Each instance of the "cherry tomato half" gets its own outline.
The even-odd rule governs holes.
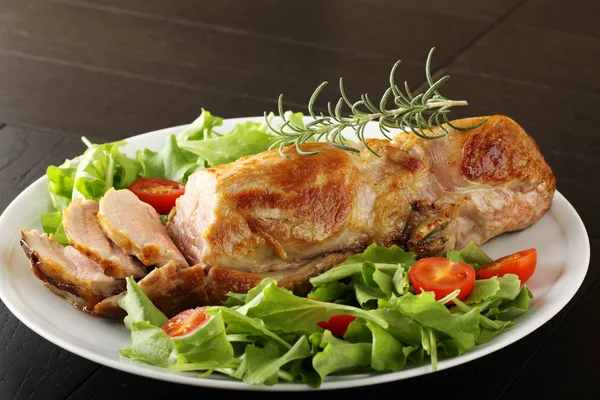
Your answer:
[[[187,310],[180,313],[170,319],[162,326],[162,330],[166,332],[171,337],[176,337],[186,335],[205,324],[210,318],[210,316],[206,314],[206,307],[199,307],[197,308]]]
[[[506,274],[515,274],[518,276],[522,283],[526,282],[533,274],[536,268],[537,260],[537,253],[536,249],[532,248],[515,253],[498,259],[482,266],[477,271],[477,277],[480,279],[486,279],[495,276],[502,276]]]
[[[459,288],[461,293],[456,297],[461,301],[470,294],[474,285],[476,274],[474,269],[467,264],[460,262],[455,262],[446,258],[436,257],[419,259],[410,269],[410,277],[412,285],[417,294],[423,291],[434,292],[436,300],[441,299]]]
[[[184,185],[174,181],[160,178],[143,178],[138,179],[128,187],[140,200],[149,204],[160,214],[168,214],[175,205],[176,199],[184,193],[185,187]]]
[[[330,318],[329,321],[321,321],[317,323],[318,326],[324,329],[331,331],[332,334],[337,337],[343,337],[349,326],[357,317],[341,314],[343,315],[337,315]]]

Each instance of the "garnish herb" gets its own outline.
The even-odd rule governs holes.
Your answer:
[[[358,140],[364,144],[366,148],[376,155],[375,151],[367,145],[365,138],[365,128],[370,121],[377,121],[382,134],[391,141],[390,129],[405,130],[425,139],[435,139],[447,136],[448,130],[443,123],[457,130],[469,130],[484,124],[486,119],[471,127],[456,127],[449,121],[448,116],[451,107],[468,105],[467,101],[448,99],[439,93],[439,89],[448,81],[449,76],[445,76],[434,82],[430,70],[432,54],[435,48],[431,48],[426,63],[426,76],[429,87],[424,93],[414,95],[405,80],[403,90],[395,83],[395,73],[400,64],[400,60],[394,64],[389,77],[390,86],[384,93],[377,106],[366,93],[360,96],[360,100],[353,102],[346,96],[342,77],[339,81],[340,97],[335,106],[329,101],[327,105],[328,114],[315,114],[313,108],[317,98],[328,82],[323,82],[313,93],[308,104],[308,111],[313,120],[305,124],[298,124],[288,117],[289,113],[285,113],[283,107],[283,93],[279,96],[278,111],[283,123],[276,127],[271,126],[269,114],[265,112],[265,120],[277,137],[269,149],[278,148],[282,157],[287,157],[283,150],[284,146],[295,145],[297,152],[302,155],[314,155],[319,153],[303,151],[301,145],[307,142],[324,139],[330,145],[347,151],[360,152],[357,148],[347,145],[347,140],[342,133],[346,128],[352,129]],[[434,135],[433,130],[437,125],[445,132],[440,135]],[[345,105],[351,110],[347,117],[341,114]],[[386,109],[391,97],[396,108]]]

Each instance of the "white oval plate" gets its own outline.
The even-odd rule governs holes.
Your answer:
[[[63,299],[47,290],[30,270],[25,256],[19,245],[19,232],[23,229],[40,229],[39,212],[49,211],[51,206],[47,190],[48,182],[45,175],[25,189],[7,208],[0,218],[0,298],[18,319],[44,338],[69,351],[98,363],[127,372],[161,380],[199,386],[233,389],[254,390],[314,390],[305,385],[280,383],[272,387],[254,386],[215,375],[203,379],[192,373],[174,372],[132,361],[119,356],[118,351],[130,343],[130,336],[123,324],[90,316],[77,310]],[[532,247],[538,250],[538,269],[528,283],[534,295],[530,310],[519,317],[516,325],[497,336],[488,343],[476,347],[460,356],[439,361],[438,370],[443,370],[481,357],[503,348],[532,332],[550,319],[564,307],[578,290],[587,272],[590,254],[589,241],[584,225],[575,210],[563,196],[557,192],[549,212],[537,223],[524,231],[502,235],[486,243],[482,248],[494,258]],[[334,389],[354,387],[399,380],[432,372],[430,365],[410,366],[400,372],[379,374],[358,374],[327,377],[320,389]],[[183,127],[173,127],[128,138],[124,151],[132,157],[136,149],[149,148],[155,150],[163,148],[167,135],[180,132]],[[237,123],[250,119],[262,122],[262,117],[225,120],[222,132],[228,131]],[[379,132],[375,124],[366,136],[379,137]]]

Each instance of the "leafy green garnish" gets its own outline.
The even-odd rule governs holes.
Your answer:
[[[321,321],[327,321],[333,316],[340,314],[347,314],[365,319],[386,328],[388,325],[386,321],[374,314],[359,308],[339,304],[316,301],[296,296],[286,289],[280,288],[274,280],[270,279],[259,294],[243,306],[237,309],[237,311],[250,317],[261,319],[269,329],[301,334],[309,334],[322,331],[316,324]]]
[[[466,263],[477,269],[481,266],[493,261],[485,252],[478,247],[474,241],[470,241],[462,250],[458,250],[450,251],[445,256],[453,261],[458,261]]]

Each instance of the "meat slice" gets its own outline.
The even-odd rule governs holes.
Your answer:
[[[123,280],[119,280],[106,276],[98,265],[80,253],[72,246],[64,247],[55,241],[53,237],[49,237],[45,234],[41,235],[35,230],[21,232],[21,245],[29,260],[31,268],[36,277],[43,281],[48,288],[85,311],[92,311],[95,305],[105,298],[125,290],[125,284]]]
[[[179,250],[168,236],[157,212],[149,205],[139,200],[137,196],[127,189],[117,190],[110,188],[99,203],[98,219],[101,227],[107,237],[124,250],[128,254],[137,257],[144,265],[149,266],[155,265],[160,267],[172,260],[178,267],[188,267],[187,262]]]
[[[200,265],[184,268],[180,268],[172,261],[162,267],[155,269],[138,282],[139,288],[146,294],[156,307],[168,316],[172,316],[184,310],[207,304],[206,279],[204,267]],[[118,304],[119,299],[123,297],[126,292],[108,298],[95,306],[94,313],[102,317],[121,318],[125,317],[125,312]]]
[[[105,236],[101,228],[97,216],[100,207],[96,201],[79,199],[70,203],[63,213],[63,227],[70,244],[80,252],[100,265],[106,275],[119,279],[130,276],[141,278],[147,274],[147,268],[136,259],[128,255]]]

